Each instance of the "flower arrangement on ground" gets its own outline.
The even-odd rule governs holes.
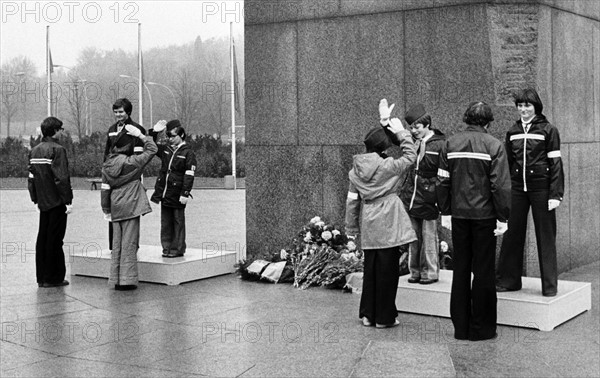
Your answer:
[[[243,279],[258,279],[262,278],[274,282],[293,282],[294,287],[305,289],[311,286],[323,286],[329,288],[343,288],[347,274],[363,271],[363,253],[357,247],[354,240],[348,237],[342,229],[324,221],[316,215],[303,227],[292,241],[289,247],[272,256],[262,256],[252,261],[241,261],[235,266]],[[263,277],[264,273],[268,268],[269,264],[279,264],[276,271],[281,271],[280,275],[268,273],[267,277]]]

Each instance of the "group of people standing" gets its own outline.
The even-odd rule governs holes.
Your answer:
[[[354,156],[346,205],[346,228],[349,235],[361,235],[361,246],[365,253],[363,287],[359,315],[364,325],[385,328],[399,325],[395,303],[398,283],[400,246],[409,244],[409,284],[433,284],[439,280],[438,223],[451,228],[454,251],[450,311],[457,339],[484,340],[496,337],[496,292],[520,290],[528,211],[532,209],[537,241],[543,296],[557,295],[556,210],[563,199],[564,183],[559,131],[542,114],[543,106],[538,93],[531,88],[516,92],[514,102],[520,117],[506,134],[504,144],[489,134],[488,129],[494,118],[491,107],[480,101],[469,104],[463,116],[464,130],[448,137],[433,127],[431,117],[422,105],[413,106],[403,115],[410,132],[399,118],[390,118],[394,105],[389,106],[385,99],[379,103],[380,124],[368,131],[364,140],[366,153]],[[161,242],[164,258],[184,256],[185,250],[185,207],[191,197],[196,161],[194,153],[185,142],[186,133],[179,120],[159,121],[148,133],[131,119],[132,105],[128,99],[119,99],[112,105],[116,121],[108,131],[102,175],[101,207],[109,223],[109,239],[112,252],[109,282],[117,290],[133,290],[138,285],[137,252],[139,247],[140,217],[152,211],[142,180],[143,168],[157,155],[162,163],[151,201],[161,204]],[[30,196],[40,213],[36,252],[37,283],[42,288],[68,285],[62,247],[68,216],[72,211],[73,192],[71,188],[66,151],[55,137],[63,130],[63,123],[55,117],[48,117],[41,124],[42,142],[30,151],[28,185]],[[497,271],[495,267],[496,237],[504,234]],[[385,152],[394,144],[400,148],[400,158],[388,157]]]
[[[139,248],[140,232],[140,217],[152,211],[142,180],[144,167],[157,155],[161,160],[161,166],[151,201],[161,205],[161,228],[160,237],[164,258],[182,257],[186,250],[185,208],[190,199],[196,166],[196,160],[193,150],[185,143],[186,133],[179,120],[160,121],[146,134],[146,130],[131,119],[132,105],[128,99],[122,98],[115,101],[112,107],[116,122],[108,128],[102,173],[101,206],[105,219],[109,221],[109,243],[111,251],[111,265],[108,283],[117,290],[132,290],[137,288],[138,280],[137,252]],[[57,136],[63,129],[63,122],[54,117],[48,117],[41,123],[42,142],[30,151],[28,187],[31,199],[40,211],[39,229],[36,244],[36,271],[38,287],[54,287],[67,285],[64,255],[62,247],[67,223],[67,215],[72,212],[73,191],[71,187],[66,149],[59,144]]]
[[[542,113],[543,106],[537,91],[528,87],[515,93],[514,102],[520,117],[507,133],[504,144],[487,132],[494,118],[491,106],[480,101],[470,103],[463,115],[464,130],[448,137],[432,126],[432,122],[423,105],[415,105],[403,115],[410,133],[399,118],[390,118],[394,105],[389,106],[385,99],[379,103],[380,124],[367,133],[364,141],[366,153],[354,156],[346,205],[346,228],[350,235],[360,235],[365,257],[363,284],[359,313],[363,325],[387,328],[399,325],[395,303],[398,285],[400,246],[409,244],[409,284],[433,284],[439,280],[438,222],[452,230],[453,254],[453,277],[451,291],[450,312],[455,331],[454,338],[474,341],[496,338],[497,292],[520,290],[528,211],[532,207],[540,264],[543,296],[557,295],[556,222],[555,210],[562,200],[564,185],[559,132]],[[497,269],[495,265],[496,237],[504,234]],[[387,157],[385,151],[394,144],[400,147],[400,158]]]

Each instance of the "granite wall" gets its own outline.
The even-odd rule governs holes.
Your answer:
[[[560,270],[564,271],[599,259],[600,231],[600,76],[599,68],[600,2],[544,0],[518,1],[421,0],[417,1],[353,0],[319,1],[269,1],[245,0],[245,9],[247,188],[247,254],[252,255],[276,251],[286,246],[302,225],[316,214],[342,225],[352,155],[363,151],[362,139],[367,130],[378,123],[377,102],[383,97],[396,104],[394,114],[399,116],[411,105],[422,101],[431,114],[435,127],[451,135],[462,128],[462,114],[469,101],[482,100],[492,104],[496,117],[491,132],[500,139],[517,116],[510,98],[510,91],[527,84],[537,86],[544,102],[546,115],[561,130],[566,178],[566,197],[558,212]],[[529,275],[538,273],[534,234],[530,231],[527,250],[527,267]]]

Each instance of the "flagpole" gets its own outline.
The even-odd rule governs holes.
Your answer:
[[[52,94],[51,79],[52,63],[50,59],[50,45],[49,32],[51,26],[47,25],[46,51],[46,55],[47,77],[47,115],[48,117],[52,116]]]
[[[144,125],[143,118],[143,76],[142,72],[143,68],[142,65],[143,63],[142,58],[141,35],[141,23],[138,23],[138,86],[139,110],[138,108],[139,113],[139,117],[138,121],[142,126]],[[145,127],[148,128],[148,126]]]
[[[235,119],[235,101],[236,91],[234,73],[234,63],[233,29],[233,24],[234,23],[230,22],[230,50],[231,84],[232,88],[231,105],[231,130],[232,156],[231,158],[232,164],[233,188],[236,189],[236,142]]]

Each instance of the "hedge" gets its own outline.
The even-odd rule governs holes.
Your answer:
[[[74,177],[100,177],[106,140],[106,134],[102,132],[95,132],[90,136],[86,136],[78,141],[74,141],[69,133],[60,137],[59,143],[66,148],[69,161],[70,174]],[[206,134],[198,136],[187,136],[186,141],[196,154],[197,163],[196,176],[203,177],[223,177],[231,174],[231,146],[223,144],[222,139]],[[1,142],[0,149],[0,177],[28,177],[28,159],[29,149],[20,138],[8,137]],[[236,142],[236,177],[245,177],[245,152],[244,143]],[[160,168],[160,159],[153,159],[146,168],[145,175],[150,176],[156,176]],[[35,138],[30,136],[30,143],[31,149],[41,142],[41,136]]]

